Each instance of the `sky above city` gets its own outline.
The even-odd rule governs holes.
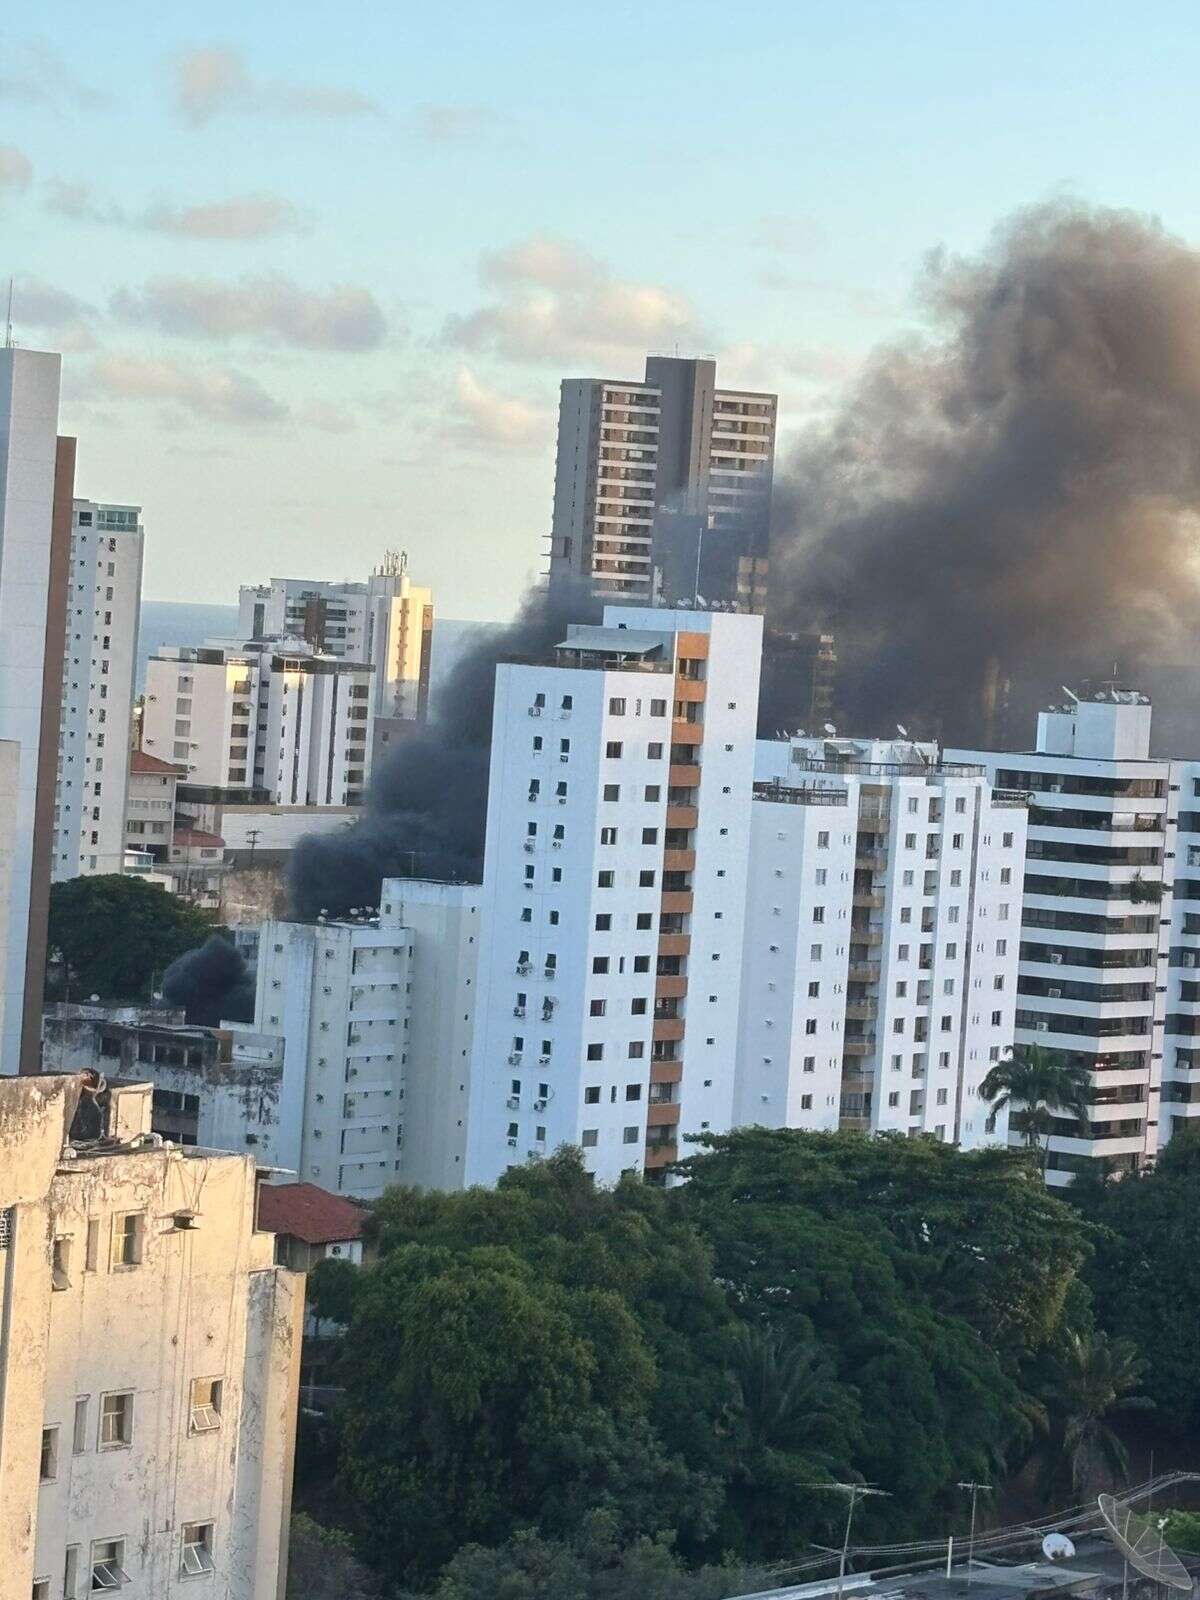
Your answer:
[[[1183,238],[1200,238],[1195,132],[1200,43],[1193,5],[1099,6],[1079,0],[843,0],[565,5],[544,0],[426,5],[211,0],[204,7],[54,0],[26,15],[38,31],[0,33],[0,274],[13,276],[15,341],[64,353],[63,430],[79,436],[78,495],[144,506],[147,598],[227,602],[239,583],[277,576],[363,577],[388,548],[402,548],[446,617],[505,618],[541,568],[551,509],[556,396],[562,376],[639,377],[647,350],[716,355],[721,382],[780,392],[783,440],[821,422],[875,345],[921,334],[920,269],[931,250],[973,255],[1017,208],[1060,195],[1137,210]]]

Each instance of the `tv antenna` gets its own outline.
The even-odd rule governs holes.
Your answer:
[[[13,320],[12,316],[13,306],[14,280],[10,275],[8,288],[5,341],[5,349],[13,349],[12,331],[13,327]]]
[[[1166,1541],[1161,1530],[1147,1517],[1133,1512],[1128,1505],[1120,1505],[1111,1494],[1101,1494],[1098,1498],[1099,1509],[1109,1536],[1125,1559],[1123,1596],[1126,1590],[1129,1566],[1156,1583],[1172,1589],[1190,1593],[1192,1589],[1192,1576]]]
[[[831,1481],[803,1484],[798,1487],[840,1494],[847,1497],[847,1515],[843,1542],[840,1552],[836,1600],[842,1600],[845,1575],[853,1516],[857,1502],[865,1497],[890,1497],[890,1493],[868,1484]]]
[[[973,1553],[975,1538],[977,1499],[980,1492],[990,1492],[993,1487],[989,1484],[967,1480],[959,1482],[957,1486],[962,1490],[971,1492],[971,1517],[968,1552],[966,1585],[969,1590],[971,1585],[973,1568]]]

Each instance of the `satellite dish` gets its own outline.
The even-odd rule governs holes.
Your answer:
[[[1079,696],[1065,685],[1060,685],[1063,691],[1073,703],[1079,704]]]
[[[1076,1553],[1075,1545],[1070,1538],[1060,1532],[1051,1532],[1043,1539],[1041,1548],[1046,1558],[1052,1562],[1072,1559]]]
[[[897,731],[902,737],[907,738],[908,736],[908,730],[904,725],[897,723],[896,726]]]
[[[1190,1594],[1192,1590],[1192,1576],[1165,1540],[1160,1529],[1147,1518],[1135,1513],[1126,1505],[1119,1504],[1112,1495],[1101,1494],[1097,1502],[1111,1540],[1138,1572],[1156,1582]]]
[[[837,731],[836,726],[831,723],[827,723],[823,725],[824,727],[824,731],[827,735],[831,736],[835,735]]]

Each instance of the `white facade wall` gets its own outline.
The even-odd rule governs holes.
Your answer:
[[[180,774],[168,772],[142,772],[132,771],[128,774],[125,829],[125,845],[127,850],[148,851],[158,860],[167,860],[174,829],[175,797]]]
[[[400,1180],[423,1189],[447,1190],[461,1188],[465,1180],[469,1094],[480,943],[481,886],[397,879],[383,882],[380,925],[409,930],[413,954],[410,962],[411,1018],[403,1099],[403,1144],[400,1159]]]
[[[501,665],[497,671],[483,893],[483,935],[467,1151],[467,1182],[493,1182],[508,1166],[566,1143],[582,1145],[590,1169],[604,1181],[663,1162],[677,1150],[678,1128],[723,1130],[732,1125],[742,918],[748,860],[748,797],[752,776],[761,622],[749,616],[608,608],[604,621],[618,650],[621,628],[660,636],[662,660],[623,667]],[[663,950],[682,964],[678,981],[663,984],[658,969]],[[679,688],[679,662],[698,661],[698,677]],[[676,855],[666,839],[672,812],[683,842]],[[688,884],[674,899],[671,872]]]
[[[57,687],[59,664],[45,659],[61,359],[57,354],[3,348],[0,352],[0,741],[14,741],[20,748],[4,970],[0,984],[0,1072],[15,1073],[19,1063],[28,938],[42,708],[47,686]]]
[[[100,1155],[83,1145],[69,1162],[59,1157],[79,1088],[75,1078],[47,1077],[13,1081],[0,1094],[0,1203],[7,1225],[0,1261],[4,1292],[0,1320],[0,1554],[5,1594],[85,1594],[95,1587],[92,1565],[113,1542],[129,1596],[146,1600],[184,1591],[184,1529],[203,1524],[213,1570],[197,1583],[225,1600],[283,1596],[303,1302],[302,1278],[273,1265],[273,1237],[255,1229],[256,1171],[251,1157],[140,1147],[138,1137],[148,1126],[149,1085],[113,1095],[125,1143]],[[198,1431],[193,1422],[193,1381],[219,1380],[219,1411]],[[106,1396],[125,1396],[129,1422],[115,1441],[103,1432],[100,1419]],[[125,1217],[136,1218],[137,1260],[123,1265],[113,1244]],[[176,1227],[177,1214],[194,1212],[195,1227]]]
[[[254,1031],[283,1036],[284,1066],[278,1144],[281,1165],[333,1192],[366,1199],[379,1195],[400,1170],[405,1075],[409,1043],[411,938],[406,929],[367,922],[313,924],[266,922],[260,934]]]
[[[1073,1053],[1090,1065],[1094,1098],[1084,1130],[1061,1119],[1049,1145],[1048,1183],[1066,1185],[1081,1162],[1098,1158],[1121,1170],[1152,1161],[1159,1144],[1159,1101],[1163,1078],[1165,1010],[1172,936],[1169,857],[1174,857],[1178,788],[1170,763],[1148,758],[1150,707],[1092,701],[1045,714],[1039,720],[1039,743],[1051,748],[1028,753],[952,751],[954,758],[982,762],[998,785],[1027,790],[1032,798],[1024,884],[1016,1041]]]
[[[122,870],[125,845],[125,812],[137,652],[144,539],[139,507],[105,505],[79,499],[74,501],[64,660],[52,872],[55,881]]]
[[[1169,950],[1165,994],[1160,997],[1164,1013],[1162,1077],[1158,1130],[1159,1150],[1176,1134],[1194,1126],[1200,1114],[1200,762],[1172,763],[1170,789],[1178,807],[1172,874],[1173,888],[1169,903],[1170,917]],[[1160,915],[1168,915],[1166,898]]]
[[[253,763],[248,748],[254,732],[259,696],[259,657],[226,652],[218,648],[190,649],[163,648],[147,662],[143,746],[149,755],[187,767],[187,783],[218,787],[249,786]],[[231,756],[231,749],[246,747],[236,759]]]
[[[755,805],[755,888],[747,904],[747,990],[742,1009],[742,1115],[753,1121],[754,1096],[774,1113],[763,1120],[782,1126],[783,1107],[800,1094],[801,1126],[839,1125],[883,1131],[924,1132],[968,1148],[1005,1139],[1004,1116],[992,1127],[978,1085],[1013,1043],[1021,886],[1026,824],[1024,805],[994,792],[979,772],[938,764],[936,747],[877,741],[803,740],[759,746],[759,776],[785,786],[778,798],[761,794]],[[780,1026],[794,1039],[814,1036],[821,1048],[779,1051],[788,1087],[771,1095],[776,1053],[769,1044]],[[829,1115],[831,1087],[818,1081],[840,1054],[839,1123],[813,1121]],[[793,972],[774,978],[789,946],[774,930],[795,924]],[[795,1090],[796,1057],[812,1083]],[[824,792],[846,796],[835,806],[820,804]]]

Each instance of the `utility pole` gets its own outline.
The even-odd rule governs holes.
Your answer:
[[[261,830],[257,828],[250,828],[246,834],[246,839],[249,846],[249,867],[253,868],[254,860],[255,849],[261,835]]]
[[[971,1516],[968,1555],[967,1570],[967,1587],[971,1587],[973,1566],[973,1558],[976,1524],[976,1516],[977,1496],[980,1491],[990,1492],[993,1487],[989,1484],[971,1481],[960,1481],[957,1485],[960,1489],[971,1493]]]
[[[806,1488],[842,1494],[847,1497],[847,1514],[843,1542],[840,1553],[837,1590],[837,1600],[843,1600],[844,1582],[848,1557],[853,1516],[857,1502],[866,1497],[890,1497],[889,1492],[867,1484],[835,1482],[802,1484]]]

